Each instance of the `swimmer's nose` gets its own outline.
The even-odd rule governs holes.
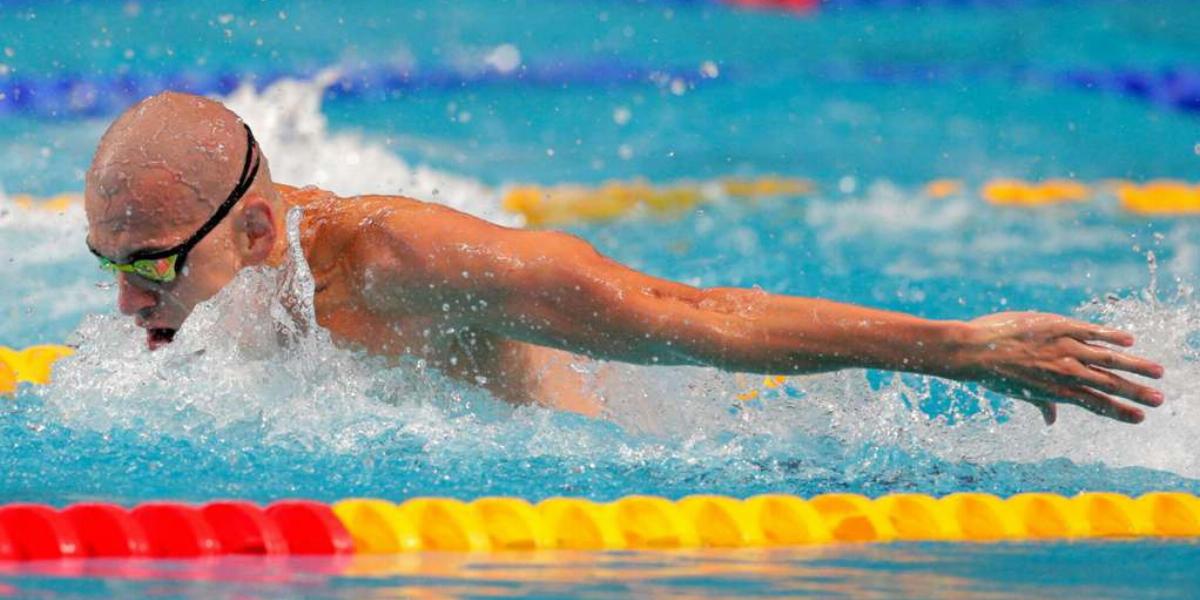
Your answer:
[[[154,292],[140,287],[132,282],[132,278],[124,273],[120,273],[117,278],[118,282],[118,308],[123,315],[134,316],[141,312],[154,307],[158,304],[158,295]]]

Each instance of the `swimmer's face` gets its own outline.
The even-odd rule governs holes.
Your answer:
[[[113,261],[124,262],[137,253],[174,247],[196,232],[211,215],[212,208],[207,203],[196,200],[195,193],[166,168],[144,168],[128,174],[112,169],[90,176],[85,194],[85,204],[89,227],[88,242],[94,251]],[[230,281],[243,266],[242,256],[237,250],[235,215],[230,215],[189,252],[182,271],[170,283],[156,283],[132,273],[117,273],[118,307],[122,313],[134,317],[138,326],[146,329],[148,346],[154,349],[170,341],[197,304],[211,298]]]
[[[243,267],[265,261],[276,238],[270,203],[254,192],[249,192],[225,219],[188,252],[185,264],[174,280],[167,283],[157,283],[131,273],[117,273],[119,311],[134,318],[138,326],[146,330],[148,347],[152,350],[170,342],[197,304],[211,298],[230,282]],[[95,252],[112,261],[123,262],[139,253],[174,247],[190,237],[212,217],[214,209],[208,203],[197,201],[193,191],[168,169],[146,168],[133,173],[122,173],[116,170],[89,173],[85,194],[85,204],[89,226],[88,243]]]
[[[121,114],[101,139],[85,181],[85,204],[89,227],[88,244],[104,266],[117,270],[118,308],[146,330],[150,349],[169,343],[196,305],[216,295],[243,267],[264,262],[273,254],[282,226],[275,218],[279,202],[263,156],[246,124],[219,102],[187,94],[165,92],[139,102]]]

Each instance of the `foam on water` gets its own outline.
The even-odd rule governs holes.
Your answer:
[[[60,213],[22,210],[0,190],[0,282],[0,318],[5,324],[0,343],[16,345],[55,341],[40,338],[40,330],[53,326],[68,332],[77,322],[79,313],[103,311],[112,305],[111,294],[89,280],[84,274],[99,274],[83,243],[86,229],[82,206],[72,206]]]
[[[250,125],[270,162],[273,178],[279,182],[318,186],[342,195],[375,194],[400,194],[439,202],[460,210],[507,225],[521,225],[519,216],[501,211],[498,192],[470,178],[455,175],[423,166],[412,166],[388,150],[384,144],[355,133],[332,133],[328,131],[326,118],[319,109],[325,88],[337,80],[337,72],[329,69],[310,81],[285,79],[275,83],[260,92],[253,85],[245,84],[222,101]]]

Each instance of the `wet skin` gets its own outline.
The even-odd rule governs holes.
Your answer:
[[[1054,315],[1037,313],[998,313],[967,322],[934,320],[828,301],[733,288],[702,289],[648,276],[608,259],[576,237],[557,232],[505,228],[441,206],[395,195],[341,198],[323,190],[274,185],[267,167],[227,219],[192,251],[186,273],[171,284],[156,284],[120,273],[118,307],[147,329],[150,349],[166,344],[198,303],[210,298],[246,266],[281,264],[288,248],[282,219],[289,207],[302,206],[301,244],[314,276],[316,319],[341,344],[385,355],[415,354],[451,374],[512,402],[537,402],[592,414],[601,408],[570,364],[587,357],[649,365],[698,365],[751,373],[798,374],[859,367],[901,370],[976,382],[1038,406],[1047,422],[1054,422],[1057,403],[1070,403],[1124,422],[1140,422],[1143,407],[1162,404],[1161,393],[1126,376],[1162,377],[1162,366],[1115,349],[1134,343],[1127,333]],[[117,261],[146,247],[170,247],[194,232],[234,184],[246,146],[239,119],[217,102],[170,92],[147,99],[120,117],[105,135],[88,174],[86,194],[90,246]]]

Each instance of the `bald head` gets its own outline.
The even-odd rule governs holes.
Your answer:
[[[118,308],[147,330],[150,348],[169,340],[197,304],[213,296],[247,266],[277,263],[287,246],[283,230],[283,201],[271,182],[265,158],[253,145],[240,118],[218,102],[193,95],[168,92],[145,99],[122,114],[103,135],[86,178],[85,201],[88,223],[88,244],[94,253],[120,266],[142,257],[172,257],[180,271],[167,281],[119,272]],[[258,166],[250,188],[239,187],[248,158]],[[235,201],[218,210],[229,197]]]
[[[87,175],[86,187],[89,203],[103,212],[112,199],[123,196],[148,209],[157,209],[158,217],[190,220],[194,214],[209,213],[224,200],[237,182],[243,168],[248,141],[241,119],[219,102],[190,94],[164,92],[141,101],[123,113],[110,127],[101,139]],[[252,189],[267,195],[273,194],[266,165],[264,157]],[[120,219],[128,215],[105,215],[104,220]]]

